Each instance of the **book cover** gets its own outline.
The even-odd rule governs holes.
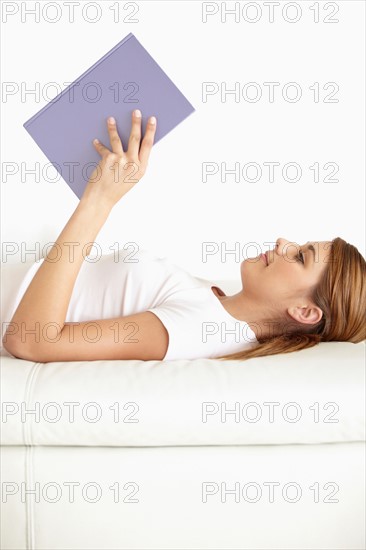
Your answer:
[[[96,137],[110,149],[110,144],[106,121],[109,116],[115,116],[124,151],[126,151],[131,128],[132,111],[138,107],[142,113],[141,133],[143,139],[148,118],[153,115],[157,117],[157,127],[154,141],[154,145],[186,118],[196,110],[132,33],[128,33],[120,42],[39,111],[24,123],[24,127],[75,194],[80,199],[90,176],[101,159],[91,142]]]

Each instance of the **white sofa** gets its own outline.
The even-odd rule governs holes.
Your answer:
[[[241,361],[222,362],[212,359],[168,361],[103,361],[36,363],[17,359],[1,351],[1,396],[2,404],[1,435],[1,546],[2,550],[169,549],[314,549],[365,549],[365,342],[357,344],[334,342],[294,353]],[[216,281],[228,293],[235,285],[227,281]]]

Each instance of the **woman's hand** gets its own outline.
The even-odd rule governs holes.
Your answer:
[[[102,158],[90,177],[81,199],[83,201],[93,200],[112,208],[142,177],[145,173],[150,153],[153,145],[156,128],[156,117],[150,117],[147,125],[145,134],[140,147],[141,135],[141,113],[138,117],[135,110],[132,115],[132,125],[127,152],[123,151],[122,143],[117,131],[116,123],[112,117],[107,121],[112,152],[96,139],[92,142]]]

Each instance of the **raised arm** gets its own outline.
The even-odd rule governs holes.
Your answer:
[[[15,312],[3,337],[4,349],[16,356],[18,351],[34,350],[42,346],[46,329],[52,331],[52,338],[56,338],[64,329],[66,315],[77,276],[85,258],[89,253],[95,239],[113,207],[144,175],[153,143],[156,126],[150,119],[140,149],[141,133],[141,116],[136,116],[134,111],[127,153],[124,151],[113,119],[108,119],[108,128],[112,152],[99,142],[93,141],[94,145],[101,156],[101,160],[91,176],[77,207],[33,278]]]

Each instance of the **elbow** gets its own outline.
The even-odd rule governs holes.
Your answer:
[[[20,342],[20,338],[15,323],[9,323],[7,328],[2,338],[2,347],[10,354],[16,357],[19,357],[18,353],[19,353],[22,342]]]
[[[16,358],[22,359],[30,361],[36,361],[35,355],[31,349],[27,349],[29,348],[17,338],[5,334],[2,339],[2,345],[5,350],[10,354]]]
[[[14,355],[15,347],[15,343],[16,345],[15,339],[5,333],[5,334],[2,339],[2,346],[6,351],[12,355]]]

